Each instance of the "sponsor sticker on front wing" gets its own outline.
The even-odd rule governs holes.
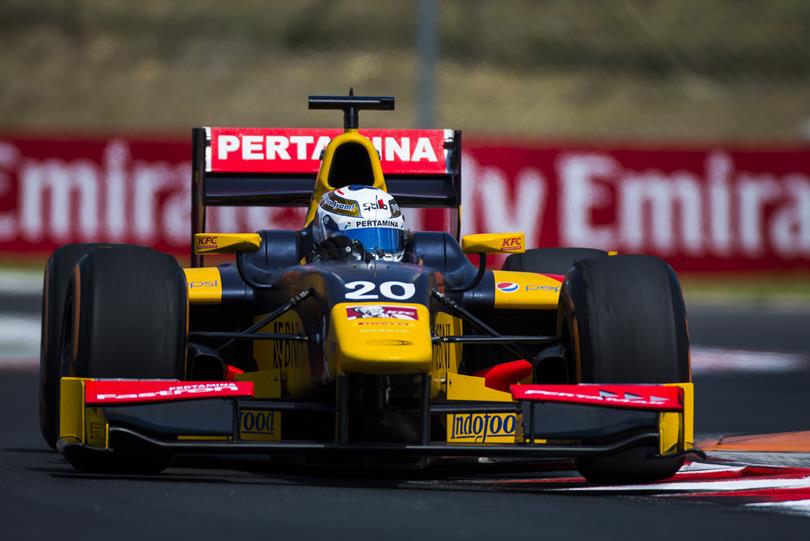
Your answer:
[[[281,437],[281,416],[279,411],[268,411],[245,409],[240,411],[240,435],[241,439],[251,441],[280,441]]]
[[[516,437],[517,414],[507,413],[485,413],[481,414],[447,414],[447,443],[473,443],[477,444],[494,443],[515,443]]]

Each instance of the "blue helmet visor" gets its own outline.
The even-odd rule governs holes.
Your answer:
[[[396,254],[404,250],[404,230],[392,228],[361,228],[340,231],[342,234],[354,240],[358,240],[362,243],[365,250],[374,253],[381,251],[387,254]]]

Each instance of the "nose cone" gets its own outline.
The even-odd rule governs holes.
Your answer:
[[[430,373],[432,362],[432,346],[429,313],[425,305],[406,303],[339,303],[332,308],[326,353],[331,373],[359,373],[383,375]]]

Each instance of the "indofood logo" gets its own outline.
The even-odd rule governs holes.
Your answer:
[[[503,413],[505,414],[462,414],[448,415],[449,432],[448,437],[448,442],[488,443],[507,443],[514,442],[516,426],[516,414]]]

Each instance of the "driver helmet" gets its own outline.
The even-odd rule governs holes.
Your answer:
[[[401,261],[404,255],[405,235],[405,223],[399,205],[391,195],[380,189],[362,185],[349,185],[324,194],[319,203],[313,225],[313,240],[317,245],[329,238],[341,235],[360,242],[363,246],[374,258],[389,261]]]

